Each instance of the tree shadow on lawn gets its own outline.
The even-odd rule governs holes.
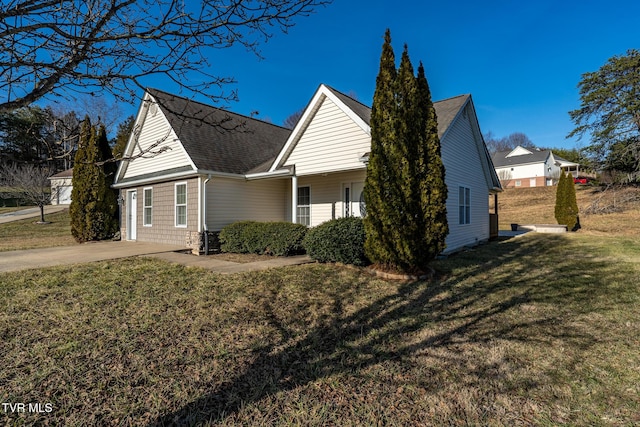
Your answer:
[[[295,338],[273,313],[268,300],[263,307],[272,326],[280,331],[285,341],[256,349],[256,359],[245,370],[208,393],[174,412],[159,417],[151,425],[190,425],[208,421],[220,421],[237,412],[248,403],[340,373],[352,374],[366,367],[385,362],[412,363],[408,360],[417,354],[444,349],[449,365],[452,369],[464,369],[463,357],[455,350],[464,344],[481,344],[499,340],[529,343],[538,342],[548,344],[553,340],[562,340],[566,345],[585,351],[597,341],[592,325],[582,328],[567,321],[593,310],[589,302],[606,291],[609,275],[615,275],[614,268],[607,268],[605,261],[592,260],[589,267],[610,273],[592,278],[575,278],[585,269],[585,258],[571,259],[564,237],[547,235],[493,243],[437,263],[437,268],[445,274],[435,283],[428,284],[419,282],[400,285],[395,294],[379,299],[352,314],[343,311],[340,295],[336,295],[333,310],[334,316],[302,337]],[[473,372],[465,372],[467,378],[475,378],[474,384],[482,384],[495,368],[495,361],[479,361]],[[522,310],[534,304],[551,304],[555,308],[533,316],[520,315]],[[569,364],[577,363],[581,356],[577,354]],[[536,378],[530,378],[531,386],[535,388]],[[419,339],[402,339],[411,336]]]

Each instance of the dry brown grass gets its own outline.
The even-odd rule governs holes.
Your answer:
[[[580,213],[581,233],[590,234],[607,234],[640,236],[640,188],[633,187],[602,189],[600,187],[576,186],[576,196]],[[526,224],[553,224],[557,223],[554,217],[555,197],[556,187],[538,187],[536,188],[507,189],[499,195],[499,213],[500,229],[509,230],[511,223]],[[592,210],[612,213],[590,213]]]
[[[53,214],[48,214],[44,217],[48,223],[44,224],[38,224],[39,218],[34,218],[0,224],[0,252],[5,251],[41,248],[72,245],[77,244],[71,235],[70,220],[68,209],[61,212]]]
[[[0,401],[52,403],[53,412],[41,414],[0,413],[0,424],[7,425],[313,425],[367,426],[376,425],[489,425],[493,426],[544,425],[637,425],[640,421],[640,323],[640,246],[637,239],[580,234],[542,235],[532,233],[516,239],[494,242],[434,263],[440,275],[436,282],[396,283],[377,279],[360,269],[316,264],[227,276],[147,258],[112,261],[0,275]]]

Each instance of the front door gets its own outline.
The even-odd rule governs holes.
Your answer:
[[[366,213],[363,190],[364,191],[364,182],[354,182],[343,185],[343,194],[344,216],[364,217]]]
[[[136,240],[137,236],[137,205],[136,201],[137,197],[137,190],[127,191],[127,215],[126,220],[127,240]]]

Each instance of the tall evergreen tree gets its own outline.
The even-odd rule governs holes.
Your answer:
[[[396,77],[395,57],[391,44],[390,29],[385,33],[371,114],[371,149],[365,183],[365,200],[367,208],[367,215],[364,219],[366,237],[365,250],[367,256],[372,262],[386,265],[395,263],[394,250],[394,242],[398,236],[391,235],[397,220],[393,207],[398,205],[388,200],[395,196],[396,172],[393,167],[390,151],[397,139],[396,135],[397,109],[395,89]]]
[[[97,128],[92,126],[89,119],[85,118],[82,124],[79,145],[75,158],[73,177],[72,202],[70,207],[71,225],[71,232],[75,239],[80,242],[105,239],[111,237],[117,229],[116,213],[117,209],[117,197],[111,188],[104,169],[103,156],[111,157],[110,148],[107,153],[108,144],[104,127]]]
[[[77,151],[74,157],[73,180],[73,185],[71,197],[72,201],[70,205],[71,231],[74,238],[80,242],[90,240],[86,238],[85,225],[86,212],[90,199],[89,190],[91,187],[90,159],[90,142],[92,138],[92,127],[89,118],[86,116],[80,126],[80,132]]]
[[[432,260],[446,248],[445,240],[449,232],[446,205],[448,194],[448,188],[445,182],[445,169],[441,155],[441,145],[438,133],[437,115],[431,97],[430,90],[421,61],[418,68],[417,85],[417,92],[420,114],[420,134],[421,138],[418,145],[420,149],[420,172],[419,176],[421,203],[424,209],[422,213],[425,223],[422,229],[423,249],[424,251],[421,255],[422,262],[427,262]]]
[[[440,145],[437,133],[437,121],[422,64],[416,77],[405,45],[399,69],[396,73],[389,31],[386,31],[371,118],[372,145],[365,186],[367,213],[365,220],[366,241],[365,248],[367,255],[372,262],[388,267],[409,271],[424,268],[439,253],[444,249],[444,240],[448,232],[446,216],[446,204],[447,190],[444,184],[444,169],[440,156]]]
[[[567,225],[568,230],[573,231],[579,228],[578,215],[578,209],[575,190],[575,186],[572,175],[566,174],[563,169],[558,183],[556,193],[555,217],[559,225],[560,224]]]
[[[563,220],[564,220],[564,205],[566,197],[564,196],[565,191],[565,187],[566,175],[564,170],[562,170],[557,184],[556,191],[556,199],[554,212],[554,216],[558,224],[564,224]]]

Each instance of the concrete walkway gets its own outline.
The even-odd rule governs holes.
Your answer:
[[[276,267],[302,264],[312,262],[308,256],[301,256],[274,258],[248,263],[239,263],[219,260],[209,256],[197,256],[180,252],[185,250],[183,246],[165,245],[153,243],[117,241],[119,242],[110,242],[94,242],[69,246],[16,251],[0,252],[0,272],[20,271],[29,269],[63,265],[68,265],[137,256],[152,256],[163,260],[188,266],[200,267],[224,274],[263,270]]]
[[[40,214],[40,209],[37,207],[31,208],[19,210],[11,212],[0,214],[0,224],[16,221],[24,219],[35,218],[39,218]],[[64,209],[68,209],[70,207],[67,205],[46,205],[44,211],[45,209],[45,220],[47,219],[46,215],[63,211]]]

